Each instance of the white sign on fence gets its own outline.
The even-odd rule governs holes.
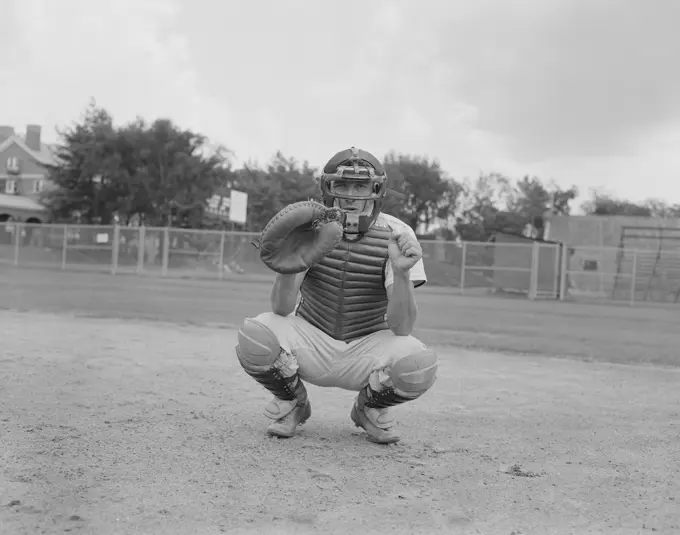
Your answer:
[[[233,222],[245,224],[247,219],[247,205],[248,197],[247,193],[235,190],[231,190],[230,197],[230,202],[229,219]]]
[[[247,207],[248,197],[247,193],[231,189],[229,198],[217,195],[213,195],[208,201],[208,211],[236,223],[245,224],[247,219]]]

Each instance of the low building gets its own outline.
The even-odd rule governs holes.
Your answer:
[[[26,127],[25,135],[21,136],[10,126],[0,126],[0,223],[10,221],[20,221],[32,223],[45,223],[48,218],[48,211],[39,201],[41,193],[48,187],[49,174],[48,166],[56,164],[53,146],[43,143],[41,137],[41,126],[31,124]]]

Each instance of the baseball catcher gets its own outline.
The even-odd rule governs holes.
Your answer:
[[[364,429],[369,440],[381,444],[398,442],[399,437],[394,428],[393,407],[418,398],[430,389],[436,380],[437,354],[411,335],[418,314],[414,289],[426,283],[421,248],[412,229],[396,218],[380,211],[388,192],[386,173],[381,163],[369,152],[352,148],[338,153],[328,161],[319,180],[323,204],[311,201],[292,204],[280,211],[265,227],[255,244],[264,263],[277,274],[271,293],[271,311],[246,320],[238,333],[237,357],[244,370],[274,396],[264,413],[273,421],[266,430],[272,436],[293,437],[297,427],[309,419],[312,411],[305,382],[322,387],[335,387],[358,392],[349,416],[356,426]]]

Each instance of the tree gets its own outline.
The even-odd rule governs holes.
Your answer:
[[[58,151],[58,165],[50,170],[50,178],[57,187],[46,196],[45,201],[57,219],[71,219],[79,216],[89,223],[111,224],[115,214],[126,224],[135,215],[148,224],[154,226],[174,225],[200,226],[207,200],[225,181],[231,170],[227,150],[220,146],[209,150],[206,137],[189,130],[183,130],[166,119],[159,119],[150,124],[141,119],[119,128],[114,127],[111,116],[92,100],[81,122],[61,133],[62,142]]]
[[[182,130],[167,119],[157,119],[148,126],[141,118],[119,131],[119,154],[124,155],[122,159],[127,186],[126,210],[140,213],[148,224],[158,226],[166,225],[200,226],[208,200],[228,179],[231,168],[228,152],[223,147],[207,152],[207,137],[189,130]]]
[[[645,202],[645,206],[649,209],[653,217],[664,218],[680,218],[680,204],[675,204],[671,205],[663,201],[656,199],[650,199]]]
[[[50,178],[55,187],[48,189],[42,199],[56,219],[69,219],[80,216],[88,223],[99,221],[105,224],[111,223],[112,215],[110,198],[111,183],[102,177],[115,155],[114,147],[116,134],[111,117],[103,108],[98,107],[95,101],[91,100],[82,117],[82,121],[60,132],[62,143],[57,147],[56,156],[58,164],[49,168]]]
[[[286,158],[281,152],[277,152],[264,169],[252,164],[246,165],[236,173],[235,187],[248,194],[249,225],[253,228],[262,229],[275,214],[286,206],[292,203],[319,197],[319,189],[314,170],[306,161],[300,165],[294,158]]]
[[[524,176],[521,180],[517,181],[512,198],[509,204],[510,211],[521,214],[528,220],[543,216],[549,210],[553,212],[566,215],[570,213],[570,202],[575,199],[578,194],[578,188],[574,186],[565,190],[553,183],[546,186],[538,177]]]
[[[584,203],[583,209],[587,214],[607,216],[616,215],[643,217],[652,217],[652,210],[649,206],[642,204],[636,204],[626,200],[621,200],[605,194],[594,192],[591,201]]]
[[[570,203],[578,194],[578,190],[575,185],[568,189],[563,189],[553,183],[546,186],[538,177],[525,176],[515,184],[514,194],[509,206],[509,210],[513,215],[513,220],[515,224],[514,232],[520,231],[515,227],[520,226],[524,229],[529,225],[532,231],[532,237],[543,238],[544,226],[544,218],[548,213],[568,215],[570,211]]]
[[[571,212],[570,202],[574,200],[578,196],[579,192],[578,188],[575,185],[565,190],[563,190],[557,187],[553,188],[552,193],[552,211],[556,214],[569,215]]]
[[[490,173],[479,177],[475,183],[467,185],[462,211],[458,219],[457,229],[462,239],[473,241],[487,241],[495,231],[522,234],[527,224],[534,226],[539,232],[540,237],[544,215],[548,212],[567,214],[571,211],[569,204],[579,193],[575,186],[565,190],[553,183],[546,186],[538,177],[525,176],[513,184],[510,179],[498,173]]]
[[[508,178],[498,173],[482,174],[472,183],[468,181],[464,185],[464,192],[462,196],[459,213],[456,218],[456,230],[461,239],[471,241],[486,241],[494,230],[504,229],[509,226],[515,226],[515,221],[507,221],[508,207],[512,200],[513,191],[511,182]]]
[[[680,204],[670,204],[664,201],[657,199],[648,199],[640,203],[635,203],[628,200],[617,198],[608,194],[597,192],[593,192],[591,200],[584,203],[582,208],[587,214],[609,216],[615,215],[637,217],[674,218],[680,218]]]
[[[391,152],[384,158],[384,164],[389,182],[389,187],[405,195],[405,200],[386,204],[385,211],[403,220],[416,232],[421,226],[428,230],[433,224],[442,222],[448,226],[454,216],[459,196],[462,191],[461,185],[455,181],[446,177],[438,162],[432,161],[425,157],[399,155]]]
[[[525,176],[517,182],[514,189],[514,194],[510,200],[509,205],[509,211],[520,214],[529,221],[532,217],[542,216],[551,203],[552,197],[550,193],[543,183],[536,177]]]

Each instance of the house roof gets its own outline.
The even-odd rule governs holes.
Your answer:
[[[48,165],[56,165],[57,161],[54,152],[54,145],[41,143],[41,149],[38,151],[32,149],[28,146],[23,138],[15,134],[3,141],[0,145],[0,152],[3,152],[7,148],[13,144],[16,144],[41,164]]]
[[[44,212],[48,209],[36,201],[27,197],[18,196],[14,195],[0,194],[0,210],[4,208],[8,209],[38,211]]]

